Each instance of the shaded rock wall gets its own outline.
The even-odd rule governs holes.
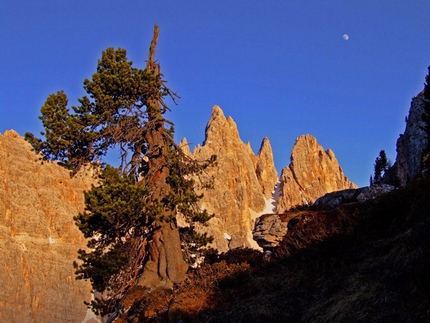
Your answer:
[[[0,316],[0,322],[96,322],[92,315],[87,316],[87,309],[83,302],[91,299],[91,287],[89,282],[75,281],[73,262],[77,256],[77,250],[86,246],[86,242],[81,233],[74,224],[73,216],[83,211],[84,205],[83,191],[89,189],[94,181],[90,170],[79,174],[73,180],[65,169],[52,162],[41,162],[28,143],[14,131],[6,131],[0,138]]]
[[[422,118],[424,110],[424,92],[421,92],[420,94],[412,99],[411,105],[407,119],[406,126],[404,134],[401,134],[397,141],[396,148],[397,152],[396,161],[393,167],[395,175],[401,186],[404,186],[410,180],[421,173],[422,169],[422,162],[423,154],[426,148],[428,140],[426,136],[424,128],[425,124]]]

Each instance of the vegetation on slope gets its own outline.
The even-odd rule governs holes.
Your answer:
[[[131,307],[130,311],[122,316],[120,322],[218,322],[423,322],[430,321],[430,216],[430,178],[422,178],[414,181],[406,187],[381,196],[378,200],[345,205],[337,208],[303,210],[294,220],[281,246],[276,250],[272,259],[268,260],[255,251],[245,249],[233,251],[189,274],[187,279],[172,292],[165,291],[156,295],[135,291],[135,298],[129,298],[125,308]]]

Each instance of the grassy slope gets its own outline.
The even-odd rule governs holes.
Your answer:
[[[136,290],[135,295],[130,297],[127,305],[134,304],[132,309],[122,321],[137,322],[245,322],[430,322],[430,179],[419,179],[405,188],[386,195],[377,200],[361,204],[352,204],[334,209],[304,210],[296,219],[294,227],[289,230],[281,246],[275,251],[276,257],[270,261],[264,261],[259,254],[250,250],[238,250],[223,257],[224,259],[190,274],[187,280],[173,292],[160,292],[149,294]]]

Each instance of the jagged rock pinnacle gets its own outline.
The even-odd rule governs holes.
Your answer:
[[[318,143],[315,137],[309,134],[298,137],[292,150],[290,165],[283,169],[280,180],[281,184],[282,192],[278,200],[278,212],[282,212],[291,208],[297,205],[310,204],[323,195],[330,192],[357,187],[354,183],[350,182],[343,172],[335,156],[334,152],[330,149],[324,150]]]
[[[219,106],[213,106],[212,115],[206,128],[206,138],[204,144],[195,148],[192,155],[198,160],[207,159],[213,154],[217,155],[217,166],[206,171],[214,177],[214,188],[203,192],[204,196],[201,202],[201,206],[206,208],[210,213],[214,213],[215,217],[206,229],[215,239],[214,245],[220,251],[225,251],[231,248],[244,246],[248,247],[255,243],[252,239],[251,232],[253,228],[253,214],[263,210],[265,206],[265,192],[272,192],[278,176],[273,176],[274,165],[270,145],[265,144],[260,156],[255,155],[249,143],[245,144],[240,138],[236,123],[231,117],[225,118],[224,114]],[[227,241],[224,234],[231,236],[231,240]],[[259,171],[260,177],[257,176],[257,167]]]
[[[274,159],[271,145],[269,140],[266,136],[262,142],[260,149],[258,153],[258,160],[256,166],[256,174],[261,186],[263,190],[263,193],[266,199],[270,199],[274,188],[274,184],[278,181],[278,174],[275,167],[274,163]]]

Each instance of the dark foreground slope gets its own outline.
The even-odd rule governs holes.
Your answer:
[[[126,300],[125,306],[132,308],[117,321],[130,322],[341,322],[430,322],[430,179],[419,179],[404,188],[381,197],[376,201],[346,205],[335,209],[314,209],[295,211],[298,215],[290,223],[290,228],[283,242],[270,260],[251,250],[237,250],[224,255],[223,259],[189,274],[189,278],[173,292],[159,292],[148,294],[141,290],[136,290],[133,296]]]

